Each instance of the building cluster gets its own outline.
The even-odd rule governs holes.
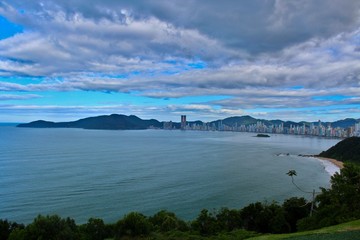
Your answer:
[[[319,120],[315,125],[314,123],[308,124],[292,124],[284,127],[284,123],[279,124],[267,125],[260,121],[254,124],[245,125],[241,125],[237,123],[231,126],[225,124],[221,121],[214,122],[210,123],[188,123],[186,120],[186,115],[182,115],[181,118],[180,129],[183,130],[213,131],[229,131],[242,132],[265,133],[283,134],[300,135],[316,136],[325,137],[330,137],[345,138],[349,137],[356,136],[360,137],[360,123],[356,123],[355,126],[349,127],[350,128],[333,127],[329,124],[324,124]],[[164,129],[176,129],[175,123],[169,122],[164,122]]]
[[[356,123],[354,129],[354,136],[360,137],[360,122],[358,123]]]

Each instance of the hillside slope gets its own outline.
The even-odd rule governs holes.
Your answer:
[[[106,115],[81,119],[76,121],[68,122],[58,122],[58,123],[40,120],[24,124],[20,124],[16,127],[42,128],[73,128],[94,129],[117,130],[124,130],[147,129],[153,127],[158,128],[162,127],[162,123],[158,121],[153,119],[149,120],[143,120],[136,116],[132,115],[129,116],[116,114]]]
[[[249,240],[276,240],[280,239],[303,240],[351,240],[360,239],[360,220],[354,221],[337,225],[316,230],[310,231],[301,232],[289,234],[274,234],[258,236],[258,237],[249,238]]]
[[[334,146],[327,150],[320,153],[319,156],[321,157],[332,158],[340,161],[347,162],[351,162],[360,164],[360,137],[352,137],[345,139],[338,143]]]

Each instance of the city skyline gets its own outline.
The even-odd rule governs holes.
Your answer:
[[[347,118],[360,119],[360,2],[356,0],[312,1],[257,0],[247,1],[187,1],[113,1],[78,1],[70,3],[64,0],[36,1],[5,0],[0,2],[0,122],[26,122],[42,119],[53,121],[68,121],[92,116],[116,113],[139,116],[144,119],[155,118],[161,121],[178,121],[179,115],[187,115],[194,119],[209,121],[234,116],[250,115],[262,119],[282,119],[292,121],[334,121]]]
[[[218,120],[218,123],[200,123],[202,124],[194,123],[185,123],[185,128],[183,125],[183,117],[181,117],[181,130],[209,131],[221,131],[240,132],[261,133],[278,134],[299,135],[310,136],[340,138],[356,137],[360,137],[360,122],[359,120],[353,125],[346,127],[332,127],[330,123],[323,123],[319,120],[316,125],[314,122],[302,123],[301,125],[300,123],[288,124],[290,126],[285,126],[283,122],[279,124],[272,123],[267,125],[262,121],[258,119],[256,123],[250,124],[234,124],[230,125],[226,124],[223,124],[223,120]],[[163,129],[168,130],[176,129],[171,122],[163,122]]]
[[[287,122],[280,120],[271,120],[264,124],[264,120],[259,119],[255,119],[250,116],[237,116],[210,122],[195,121],[187,122],[187,115],[181,115],[180,126],[178,129],[185,130],[212,131],[222,131],[243,132],[266,133],[300,135],[327,137],[336,137],[341,138],[354,137],[360,137],[360,119],[354,119],[353,124],[348,123],[346,127],[338,127],[340,126],[333,127],[331,122],[324,123],[319,120],[316,122]],[[172,130],[177,129],[174,122],[170,121],[163,121],[163,130]],[[230,124],[225,124],[222,122],[231,119],[238,118]],[[239,118],[247,118],[246,123],[247,124],[239,122]],[[257,123],[249,123],[251,120]],[[287,126],[284,126],[286,122]]]
[[[234,116],[209,122],[205,122],[200,120],[192,121],[188,121],[186,115],[181,115],[179,121],[159,121],[156,119],[142,119],[134,115],[113,114],[109,115],[94,116],[89,118],[78,119],[77,121],[63,122],[54,122],[41,119],[27,123],[18,124],[17,127],[54,128],[73,128],[118,130],[149,129],[180,130],[211,131],[222,131],[243,132],[264,133],[302,135],[324,137],[335,137],[339,138],[356,137],[360,137],[360,119],[349,118],[340,120],[333,122],[322,122],[321,120],[310,122],[298,122],[279,120],[281,119],[271,120],[257,119],[250,116]]]

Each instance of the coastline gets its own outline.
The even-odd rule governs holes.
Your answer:
[[[300,154],[297,156],[303,157],[314,158],[321,162],[324,166],[325,171],[327,171],[332,177],[336,172],[340,173],[340,170],[344,167],[344,163],[338,160],[331,158],[321,157],[317,155],[306,155]]]
[[[344,167],[344,163],[335,159],[322,157],[318,156],[314,156],[314,157],[323,161],[326,161],[331,163],[338,167],[340,169],[342,169]]]

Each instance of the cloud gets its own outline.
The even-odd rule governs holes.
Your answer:
[[[73,121],[82,118],[100,115],[106,115],[116,113],[129,115],[133,114],[145,119],[156,118],[161,121],[171,121],[180,122],[180,115],[186,114],[189,121],[201,120],[205,122],[221,119],[233,116],[250,115],[258,118],[271,120],[275,119],[279,119],[297,121],[314,121],[320,118],[323,121],[333,121],[352,117],[358,119],[360,111],[358,107],[340,106],[336,108],[318,108],[314,107],[310,108],[301,108],[301,115],[297,109],[280,109],[269,111],[258,111],[227,108],[219,108],[215,107],[210,104],[184,104],[160,106],[119,105],[105,105],[101,106],[91,105],[72,105],[68,106],[54,105],[10,105],[0,104],[0,108],[1,116],[3,121],[18,122],[20,118],[22,122],[28,122],[41,119],[51,121]],[[155,118],[154,113],[157,113]]]
[[[123,114],[125,113],[134,114],[144,118],[152,118],[146,114],[151,112],[145,105],[141,107],[133,105],[106,105],[100,106],[92,105],[94,106],[76,105],[26,105],[0,104],[0,111],[2,116],[3,121],[19,121],[20,118],[22,122],[26,122],[33,121],[41,119],[51,121],[73,121],[82,118],[100,115],[106,115],[116,113]]]
[[[91,105],[72,105],[68,106],[50,105],[0,105],[0,111],[3,115],[3,121],[13,121],[10,116],[21,116],[22,121],[33,121],[41,119],[52,121],[71,121],[87,117],[98,115],[106,115],[115,113],[131,115],[131,114],[136,115],[144,119],[150,119],[154,118],[154,112],[157,112],[156,119],[160,121],[171,121],[180,122],[180,115],[187,114],[189,121],[201,120],[204,121],[210,121],[221,118],[244,114],[243,110],[225,109],[216,109],[212,106],[204,104],[202,105],[198,104],[178,105],[155,106],[123,105],[105,105],[101,106]],[[201,119],[194,119],[196,116],[201,116]]]
[[[328,0],[311,1],[305,0],[294,1],[278,0],[220,1],[210,0],[204,4],[194,0],[150,1],[79,0],[74,2],[59,0],[41,2],[13,0],[0,2],[0,14],[12,22],[24,27],[22,32],[0,41],[0,76],[4,77],[0,84],[0,92],[26,92],[30,94],[45,91],[72,91],[76,90],[91,91],[118,92],[155,99],[178,99],[195,96],[225,96],[225,99],[200,104],[196,101],[187,106],[170,105],[165,109],[158,107],[159,112],[164,115],[171,109],[178,114],[182,111],[203,114],[209,117],[230,114],[238,115],[256,108],[261,109],[256,113],[263,114],[262,109],[277,108],[286,112],[291,108],[340,106],[347,105],[355,106],[359,104],[360,90],[360,27],[360,1]],[[5,78],[31,76],[40,79],[32,83],[7,82]],[[337,95],[343,99],[331,98]]]
[[[266,119],[283,119],[300,122],[301,121],[307,121],[311,122],[319,120],[319,119],[324,122],[327,121],[335,121],[348,118],[352,118],[359,119],[359,115],[360,111],[357,107],[353,108],[349,107],[337,107],[339,108],[330,109],[324,108],[320,109],[316,108],[305,109],[301,109],[301,113],[296,110],[284,110],[269,112],[264,113],[266,114],[259,115]],[[253,115],[256,116],[256,114]]]
[[[356,39],[360,38],[360,30],[357,29],[350,33],[337,35],[328,39],[312,39],[306,42],[284,49],[275,56],[271,54],[265,54],[251,60],[234,61],[217,66],[206,67],[202,69],[192,69],[188,67],[193,61],[185,56],[176,56],[176,46],[173,51],[174,57],[169,55],[163,59],[165,53],[150,47],[137,46],[137,43],[132,43],[127,47],[133,49],[127,53],[120,48],[113,50],[111,44],[116,44],[116,38],[105,40],[95,38],[87,40],[86,33],[82,37],[81,32],[60,40],[47,39],[37,33],[24,33],[0,42],[0,54],[6,58],[0,61],[1,75],[5,76],[10,74],[37,75],[44,75],[57,81],[59,76],[63,79],[60,84],[87,90],[96,90],[96,86],[99,85],[100,90],[119,91],[143,91],[144,85],[148,90],[143,95],[158,97],[171,97],[175,95],[179,96],[194,93],[187,88],[208,89],[241,89],[247,87],[291,87],[300,84],[305,87],[314,88],[355,87],[360,85],[360,52],[356,51],[357,43]],[[110,75],[122,74],[127,77],[116,79]],[[167,41],[165,37],[161,37],[162,41]],[[165,72],[172,72],[175,74],[165,74]],[[162,92],[168,96],[160,96]],[[129,36],[128,42],[133,38]],[[201,45],[207,46],[200,41]],[[150,27],[145,25],[144,29]],[[142,74],[131,74],[137,72]],[[173,39],[168,41],[173,43]]]
[[[0,55],[5,60],[0,60],[0,69],[4,72],[8,72],[35,76],[39,75],[44,76],[60,75],[75,72],[102,72],[106,73],[119,72],[125,73],[133,71],[138,71],[164,69],[171,67],[167,64],[161,64],[164,60],[171,59],[178,61],[188,61],[199,56],[205,59],[214,59],[222,56],[228,58],[239,54],[224,48],[221,43],[200,33],[195,29],[178,28],[171,24],[150,16],[145,19],[136,19],[123,10],[119,17],[110,19],[106,18],[96,19],[86,18],[80,12],[71,13],[55,10],[44,10],[39,13],[29,13],[28,20],[34,31],[26,31],[13,37],[0,41]],[[20,19],[24,18],[22,14],[18,13]],[[9,15],[17,15],[13,13]]]
[[[1,1],[0,13],[15,22],[25,26],[25,32],[0,42],[0,56],[8,60],[2,63],[1,71],[30,75],[57,75],[65,73],[82,71],[117,72],[143,71],[147,69],[166,69],[170,66],[158,66],[159,62],[167,58],[178,60],[189,60],[199,58],[218,66],[223,66],[236,60],[248,60],[263,54],[273,54],[314,39],[324,39],[353,31],[359,23],[359,2],[334,0],[330,3],[322,0],[314,2],[305,0],[293,2],[278,0],[260,1],[260,0],[240,2],[228,0],[224,2],[210,1],[205,5],[195,1],[159,1],[155,2],[145,1],[94,1],[89,6],[88,1],[78,1],[70,4],[65,1],[50,1],[42,4],[37,1]]]
[[[334,0],[330,2],[326,0],[311,1],[305,0],[292,1],[282,0],[252,0],[242,1],[226,0],[221,2],[214,0],[210,0],[205,3],[191,0],[181,0],[170,1],[162,0],[154,1],[140,0],[136,1],[128,0],[119,1],[109,0],[98,1],[94,0],[90,1],[80,0],[71,3],[65,0],[40,2],[32,0],[27,1],[14,0],[10,1],[3,1],[4,8],[10,12],[8,8],[17,9],[26,9],[25,13],[35,13],[40,20],[48,18],[49,12],[58,11],[68,13],[79,13],[87,18],[97,20],[102,19],[123,20],[125,14],[131,14],[137,21],[153,17],[163,22],[169,23],[177,28],[196,29],[202,34],[218,40],[228,47],[239,50],[246,49],[251,53],[272,52],[303,42],[315,37],[326,38],[344,31],[348,31],[358,24],[360,2],[356,1]],[[7,13],[14,20],[25,18],[15,17],[13,13]],[[39,20],[32,19],[27,24],[36,24]]]
[[[30,99],[41,98],[41,96],[40,95],[32,94],[19,95],[11,94],[4,94],[0,95],[0,101],[17,100],[25,100]]]
[[[240,109],[215,108],[214,106],[205,104],[186,104],[184,105],[169,105],[165,108],[167,109],[174,114],[189,114],[193,115],[193,114],[202,116],[206,119],[223,117],[225,116],[242,115],[246,112]]]

